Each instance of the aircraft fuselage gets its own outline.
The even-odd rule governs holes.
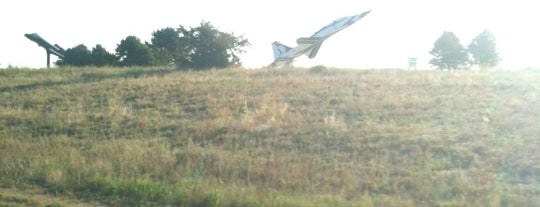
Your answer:
[[[283,64],[289,64],[296,58],[304,54],[305,54],[310,58],[314,58],[317,54],[323,42],[331,36],[340,31],[350,26],[371,12],[371,10],[352,16],[344,17],[340,18],[325,26],[311,36],[297,39],[297,47],[292,48],[285,45],[281,43],[277,42],[272,43],[275,61],[270,66],[277,66]]]

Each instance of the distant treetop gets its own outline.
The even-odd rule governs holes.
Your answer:
[[[469,61],[467,50],[462,46],[458,37],[454,33],[447,31],[445,31],[434,44],[434,48],[429,53],[435,57],[429,61],[430,63],[440,69],[460,69],[466,67]]]
[[[478,65],[482,69],[488,69],[497,66],[500,61],[499,55],[496,50],[496,46],[495,39],[492,33],[487,30],[485,30],[476,36],[468,46],[468,50],[473,58],[472,63]]]
[[[494,36],[487,30],[485,30],[475,37],[466,49],[462,46],[459,40],[455,34],[451,32],[445,31],[434,44],[434,48],[429,53],[435,57],[429,62],[433,65],[440,69],[458,69],[465,68],[470,65],[478,65],[482,69],[487,69],[495,67],[501,60],[497,51],[496,50],[496,45]],[[472,60],[468,58],[470,53],[472,56]]]

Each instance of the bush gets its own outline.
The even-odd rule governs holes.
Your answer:
[[[310,68],[309,67],[309,72],[313,74],[330,74],[332,70],[330,70],[332,69],[323,65],[316,65],[318,66],[314,66]]]

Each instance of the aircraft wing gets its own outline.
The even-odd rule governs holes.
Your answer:
[[[61,58],[64,58],[65,50],[57,44],[52,45],[41,37],[36,33],[33,33],[29,34],[25,34],[24,36],[38,44],[40,46],[44,48],[49,52]]]

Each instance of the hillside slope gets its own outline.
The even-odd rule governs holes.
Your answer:
[[[49,70],[0,70],[0,187],[43,188],[53,195],[69,196],[113,206],[153,205],[190,206],[533,206],[540,203],[540,71],[507,72],[366,70],[360,71],[321,68],[280,70],[250,70],[236,69],[199,72],[183,72],[165,68],[61,68]]]

